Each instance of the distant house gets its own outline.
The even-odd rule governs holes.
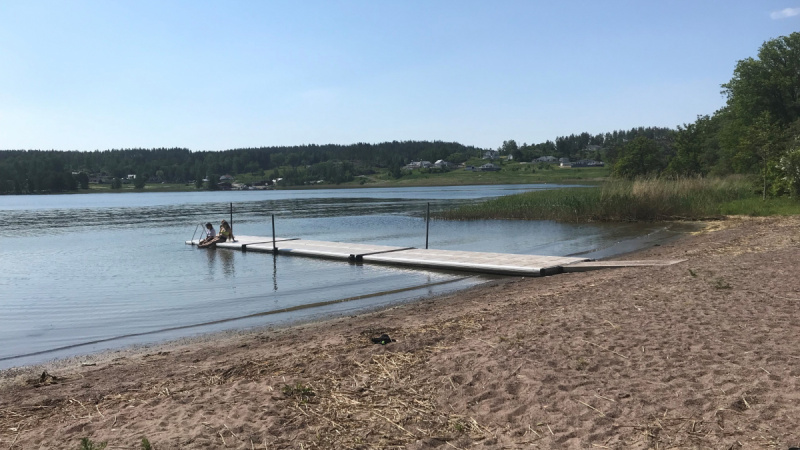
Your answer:
[[[488,164],[481,165],[479,168],[480,171],[498,171],[502,168],[496,165],[491,163],[486,163]]]
[[[232,182],[234,179],[234,177],[226,174],[227,175],[222,175],[219,180],[221,181],[219,182]]]
[[[253,184],[252,189],[259,190],[273,189],[272,188],[272,180],[260,180],[254,183]]]
[[[128,174],[127,177],[128,180],[132,180],[136,179],[136,174]]]
[[[483,154],[482,159],[494,160],[495,159],[499,158],[499,151],[495,150],[485,150]]]
[[[457,165],[453,163],[447,161],[441,160],[437,160],[433,165],[434,167],[439,168],[443,168],[447,169],[456,167]]]
[[[111,176],[104,172],[100,172],[102,173],[94,173],[90,175],[89,183],[94,183],[101,184],[104,183],[109,183],[115,178]]]
[[[466,171],[478,171],[478,169],[476,167],[471,165],[466,165],[464,169]]]
[[[604,167],[604,163],[600,161],[593,160],[587,159],[583,159],[585,160],[580,160],[572,163],[570,167]]]
[[[533,162],[538,162],[553,163],[558,161],[557,157],[547,155],[549,156],[542,156],[533,160]]]
[[[425,168],[429,168],[433,167],[433,164],[429,161],[412,161],[412,162],[406,165],[405,168],[411,170]]]

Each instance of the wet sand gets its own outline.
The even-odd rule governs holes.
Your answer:
[[[277,330],[217,336],[89,357],[93,365],[80,365],[85,358],[3,372],[0,388],[0,449],[79,448],[81,437],[108,444],[108,448],[139,449],[145,436],[155,449],[280,448],[442,448],[783,448],[800,444],[800,367],[800,276],[796,263],[800,248],[800,217],[759,219],[735,218],[713,223],[704,232],[621,259],[688,259],[674,266],[605,270],[532,279],[517,278],[367,314]],[[385,345],[371,343],[371,338],[386,333],[396,341]]]

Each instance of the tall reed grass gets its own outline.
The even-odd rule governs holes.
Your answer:
[[[573,188],[537,191],[492,199],[479,204],[464,206],[439,214],[440,218],[457,220],[480,219],[530,219],[575,222],[607,221],[614,222],[674,220],[694,220],[718,217],[723,214],[722,206],[754,196],[751,183],[744,178],[730,177],[726,178],[640,179],[632,181],[612,180],[599,187]]]

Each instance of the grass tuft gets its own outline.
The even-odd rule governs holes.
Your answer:
[[[79,450],[102,450],[106,448],[108,442],[95,443],[87,437],[81,438],[81,442]]]
[[[293,397],[298,399],[302,402],[306,402],[316,395],[312,388],[310,386],[306,386],[301,383],[297,383],[297,384],[293,386],[289,385],[285,385],[282,390],[284,396],[289,397]]]

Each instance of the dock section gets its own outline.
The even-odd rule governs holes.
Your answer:
[[[406,250],[413,247],[399,247],[379,245],[332,242],[326,241],[304,240],[292,240],[280,243],[276,243],[278,253],[290,255],[309,256],[333,259],[340,259],[361,262],[363,255],[397,252]],[[269,245],[260,244],[252,246],[252,250],[272,252],[271,242]]]
[[[308,240],[289,238],[273,238],[254,236],[238,236],[236,241],[216,244],[218,248],[342,260],[358,263],[366,263],[448,270],[452,270],[518,276],[543,276],[566,272],[572,272],[610,268],[663,265],[675,264],[684,260],[650,261],[593,261],[587,258],[514,254],[427,249],[418,248]],[[198,240],[191,240],[185,243],[197,246]]]
[[[403,251],[366,255],[362,257],[365,262],[451,270],[457,270],[507,275],[528,276],[541,276],[555,274],[562,272],[562,266],[575,263],[589,261],[585,258],[561,257],[480,252],[423,249],[411,249]]]

